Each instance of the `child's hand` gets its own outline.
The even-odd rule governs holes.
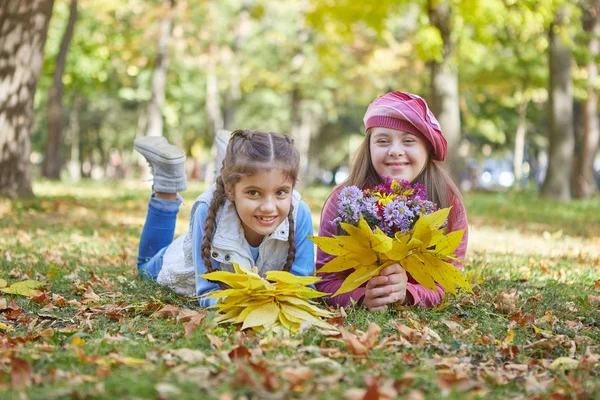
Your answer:
[[[385,311],[388,304],[398,303],[402,304],[406,298],[408,277],[405,270],[397,263],[388,266],[382,269],[379,275],[374,277],[369,280],[366,286],[366,290],[363,303],[370,311]]]

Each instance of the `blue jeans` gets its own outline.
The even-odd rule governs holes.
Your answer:
[[[150,198],[146,220],[141,235],[139,247],[137,264],[138,268],[138,275],[142,278],[156,280],[163,263],[163,256],[168,246],[172,243],[175,230],[177,216],[182,199],[178,194],[177,199],[173,201],[165,199],[158,198],[153,194]]]

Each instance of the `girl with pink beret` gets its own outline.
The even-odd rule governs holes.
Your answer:
[[[455,254],[460,259],[464,259],[468,240],[468,225],[466,212],[459,190],[448,173],[441,167],[447,152],[447,144],[437,120],[422,98],[414,94],[395,91],[376,98],[368,107],[364,117],[366,136],[356,155],[348,178],[334,189],[328,198],[322,211],[319,236],[338,235],[342,233],[334,220],[339,217],[337,210],[338,194],[344,187],[353,185],[362,188],[369,188],[383,183],[382,175],[389,178],[423,184],[427,190],[428,196],[439,208],[453,207],[448,218],[447,232],[465,229],[463,239]],[[329,305],[349,306],[353,301],[373,311],[383,311],[391,304],[430,307],[439,304],[444,293],[444,288],[438,284],[436,292],[428,289],[419,284],[397,263],[383,269],[380,274],[351,292],[328,298]],[[321,273],[322,280],[316,283],[317,290],[328,293],[334,293],[353,270],[348,270],[336,273]],[[318,249],[317,254],[316,271],[334,257]],[[462,269],[462,264],[456,263],[457,268]]]

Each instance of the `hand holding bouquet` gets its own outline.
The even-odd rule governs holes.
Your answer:
[[[338,272],[350,269],[355,269],[345,280],[334,296],[354,290],[389,265],[398,263],[420,284],[427,288],[437,291],[436,282],[450,292],[455,294],[455,286],[459,286],[471,292],[470,286],[460,271],[447,261],[453,260],[460,261],[453,254],[460,244],[464,230],[457,231],[445,234],[444,228],[451,208],[437,209],[434,203],[428,200],[425,188],[419,184],[412,185],[408,182],[386,179],[385,183],[374,188],[362,190],[353,185],[340,190],[338,201],[338,218],[332,222],[338,224],[348,235],[329,237],[310,237],[322,251],[337,256],[322,267],[318,272]]]

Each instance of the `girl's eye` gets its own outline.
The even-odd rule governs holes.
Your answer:
[[[386,139],[378,139],[376,143],[379,144],[387,144],[388,142],[388,140]]]
[[[247,192],[249,196],[255,197],[259,195],[259,192],[256,190],[251,190]]]
[[[287,195],[288,193],[288,191],[283,189],[276,192],[277,197],[278,196],[283,197]]]

